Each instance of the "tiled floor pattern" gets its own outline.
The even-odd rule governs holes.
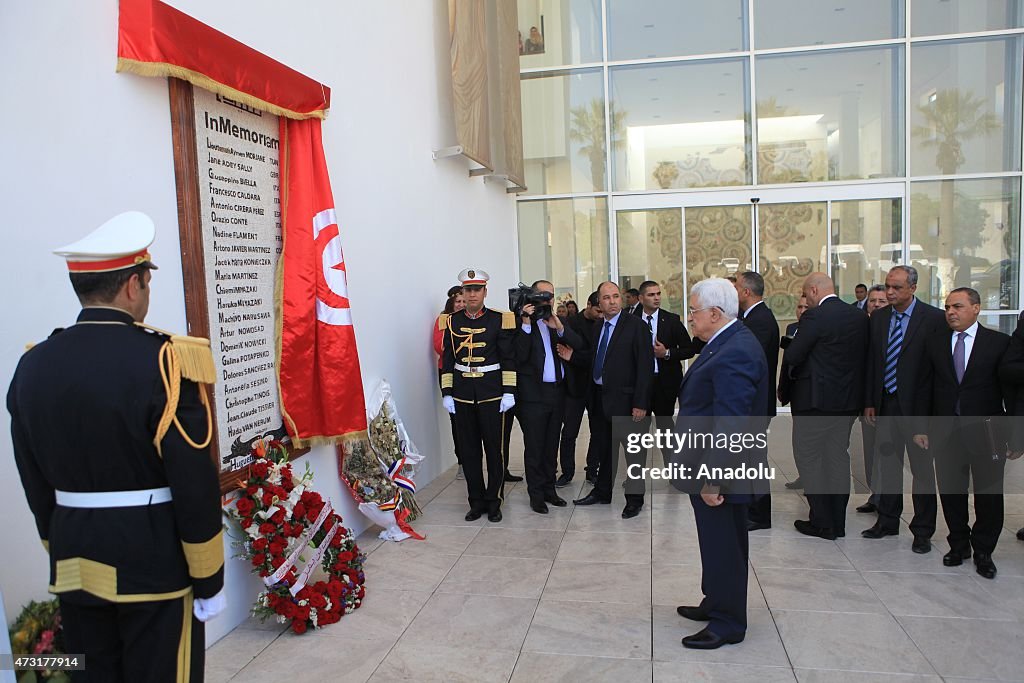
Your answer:
[[[465,485],[450,471],[420,491],[425,514],[415,526],[428,540],[383,544],[369,531],[359,541],[367,556],[368,596],[360,610],[323,630],[296,637],[276,624],[244,623],[207,652],[207,681],[265,682],[298,679],[317,681],[616,681],[899,682],[1000,680],[1024,682],[1024,545],[1012,535],[1024,522],[1021,468],[1008,468],[1006,531],[994,556],[1000,575],[992,582],[975,575],[971,562],[957,568],[942,567],[945,529],[941,517],[932,553],[913,555],[905,522],[898,537],[867,541],[858,534],[874,520],[852,510],[865,496],[856,492],[851,499],[847,537],[834,542],[805,538],[793,530],[793,520],[807,516],[803,497],[783,490],[783,482],[795,477],[786,425],[775,423],[772,432],[772,458],[779,471],[773,503],[773,529],[750,534],[749,629],[744,643],[706,652],[683,649],[680,638],[702,628],[677,616],[675,606],[700,600],[700,562],[690,500],[660,485],[650,486],[645,507],[637,519],[621,520],[622,497],[609,506],[552,508],[547,516],[530,511],[524,483],[507,487],[502,523],[465,522]],[[522,438],[517,428],[513,441],[513,470],[521,469]],[[574,485],[560,491],[563,498],[577,497],[583,489],[581,465]],[[854,472],[859,471],[859,429],[854,428]],[[588,439],[585,427],[577,446],[581,463]]]

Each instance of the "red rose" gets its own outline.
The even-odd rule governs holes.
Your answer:
[[[357,595],[360,600],[364,597],[365,597],[365,588],[362,586],[360,586],[359,590]]]
[[[254,485],[250,485],[246,487],[246,494],[250,496],[255,496],[258,490],[258,486]]]
[[[330,547],[335,548],[340,548],[344,540],[341,534],[337,534],[331,539]]]
[[[284,516],[285,514],[284,510],[279,508],[270,518],[271,522],[273,522],[275,526],[281,525],[284,520]]]
[[[300,520],[304,517],[306,510],[305,506],[302,502],[298,502],[293,508],[293,516],[295,520]]]
[[[322,508],[322,504],[319,507],[307,509],[305,516],[307,520],[311,523],[315,522]]]
[[[314,608],[320,609],[326,607],[326,602],[325,598],[321,595],[315,595],[310,599],[310,603]]]
[[[294,524],[292,530],[291,537],[298,537],[302,534],[304,530],[303,526],[299,524]]]
[[[354,554],[350,551],[345,551],[338,554],[338,559],[339,563],[347,563],[354,559]]]
[[[263,460],[259,460],[251,465],[251,473],[254,478],[265,479],[269,471],[269,466],[267,462]]]
[[[260,552],[267,549],[268,543],[266,538],[258,538],[253,543],[253,550]]]
[[[284,562],[284,558],[279,556],[272,558],[271,563],[272,567],[275,569],[279,568]]]
[[[300,605],[298,607],[298,612],[300,616],[304,621],[310,618],[311,609],[309,605],[304,606]]]
[[[257,567],[262,566],[266,561],[266,555],[263,553],[257,553],[252,558],[252,564]]]
[[[305,633],[307,629],[307,625],[305,619],[293,619],[291,627],[295,634],[301,634]]]
[[[252,500],[246,497],[241,497],[236,502],[236,509],[241,517],[248,517],[252,514],[254,507]]]
[[[248,529],[252,525],[254,521],[252,517],[246,517],[241,520],[241,525],[243,529]]]

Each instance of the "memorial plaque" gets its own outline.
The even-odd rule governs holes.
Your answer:
[[[222,491],[230,490],[249,464],[252,445],[260,438],[287,439],[280,410],[276,371],[275,285],[277,264],[282,250],[278,117],[170,78],[171,106],[187,318],[190,334],[210,338],[217,375],[211,398],[215,436],[211,449],[221,471]]]

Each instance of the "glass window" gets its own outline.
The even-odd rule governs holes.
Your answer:
[[[517,204],[520,264],[520,280],[528,284],[540,279],[550,280],[556,288],[556,297],[567,295],[578,303],[584,301],[597,286],[610,278],[607,202],[605,198],[579,198],[538,201],[522,201]]]
[[[520,67],[527,68],[568,65],[597,62],[603,60],[600,0],[518,0],[518,16]]]
[[[999,331],[1005,334],[1012,334],[1017,327],[1018,315],[1010,314],[990,314],[982,313],[978,319],[981,325],[993,330]]]
[[[644,280],[653,280],[660,284],[662,292],[662,308],[685,316],[685,307],[683,283],[683,237],[681,208],[633,211],[618,211],[616,217],[618,264],[620,279],[624,289],[637,288]]]
[[[841,50],[757,58],[758,176],[761,183],[782,183],[900,176],[903,171],[903,116],[901,112],[903,61],[901,47],[885,47]]]
[[[687,291],[695,283],[707,278],[733,276],[753,268],[752,245],[751,206],[724,206],[690,207],[685,209],[685,251],[687,283]]]
[[[903,37],[903,0],[754,0],[755,32],[754,49],[761,49],[890,39]]]
[[[1018,0],[912,0],[912,36],[937,35],[1005,29],[1024,26],[1022,19],[1022,2]]]
[[[606,139],[603,82],[601,71],[589,69],[575,72],[557,72],[541,76],[525,74],[521,82],[525,177],[529,194],[553,194],[601,191],[606,189],[605,143]]]
[[[913,175],[942,175],[1020,170],[1021,154],[1021,41],[1019,37],[917,44],[912,46],[910,103],[911,111],[911,171]]]
[[[811,272],[825,272],[827,248],[827,205],[824,201],[815,203],[761,204],[757,206],[760,262],[759,271],[765,279],[765,301],[776,317],[780,326],[780,333],[784,334],[786,325],[796,320],[796,309],[802,290],[803,281]]]
[[[749,109],[745,93],[746,59],[688,62],[671,65],[653,65],[616,67],[609,70],[612,99],[619,114],[613,132],[614,187],[618,190],[661,189],[749,184]]]
[[[733,52],[746,50],[746,0],[642,0],[608,0],[609,59],[615,61],[622,60]]]
[[[835,201],[831,205],[831,271],[838,290],[837,294],[847,302],[855,302],[855,287],[859,284],[864,284],[869,288],[875,284],[883,284],[889,268],[902,262],[902,222],[901,201],[897,199]]]
[[[941,308],[946,294],[955,287],[968,286],[979,291],[984,309],[1018,309],[1018,268],[1020,260],[1019,238],[1021,185],[1019,178],[950,180],[913,183],[911,187],[910,242],[911,262],[919,271],[918,297]]]

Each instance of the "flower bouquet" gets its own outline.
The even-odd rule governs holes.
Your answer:
[[[24,608],[11,627],[9,633],[13,655],[58,655],[65,654],[58,600],[54,599],[46,602],[30,602]],[[53,671],[49,670],[35,671],[30,670],[18,673],[18,683],[35,683],[40,680],[52,683],[64,683],[70,681],[69,674],[64,671]]]
[[[238,556],[246,559],[263,580],[266,587],[257,597],[252,614],[262,620],[274,616],[282,623],[290,622],[292,630],[298,634],[333,623],[359,607],[365,594],[362,565],[363,559],[350,531],[342,526],[342,519],[320,495],[311,489],[312,474],[308,466],[301,476],[294,475],[285,445],[277,441],[257,441],[253,449],[253,461],[248,479],[239,482],[241,493],[227,513],[240,525],[245,536],[234,544],[241,550]],[[311,582],[312,574],[319,566],[326,578]]]

